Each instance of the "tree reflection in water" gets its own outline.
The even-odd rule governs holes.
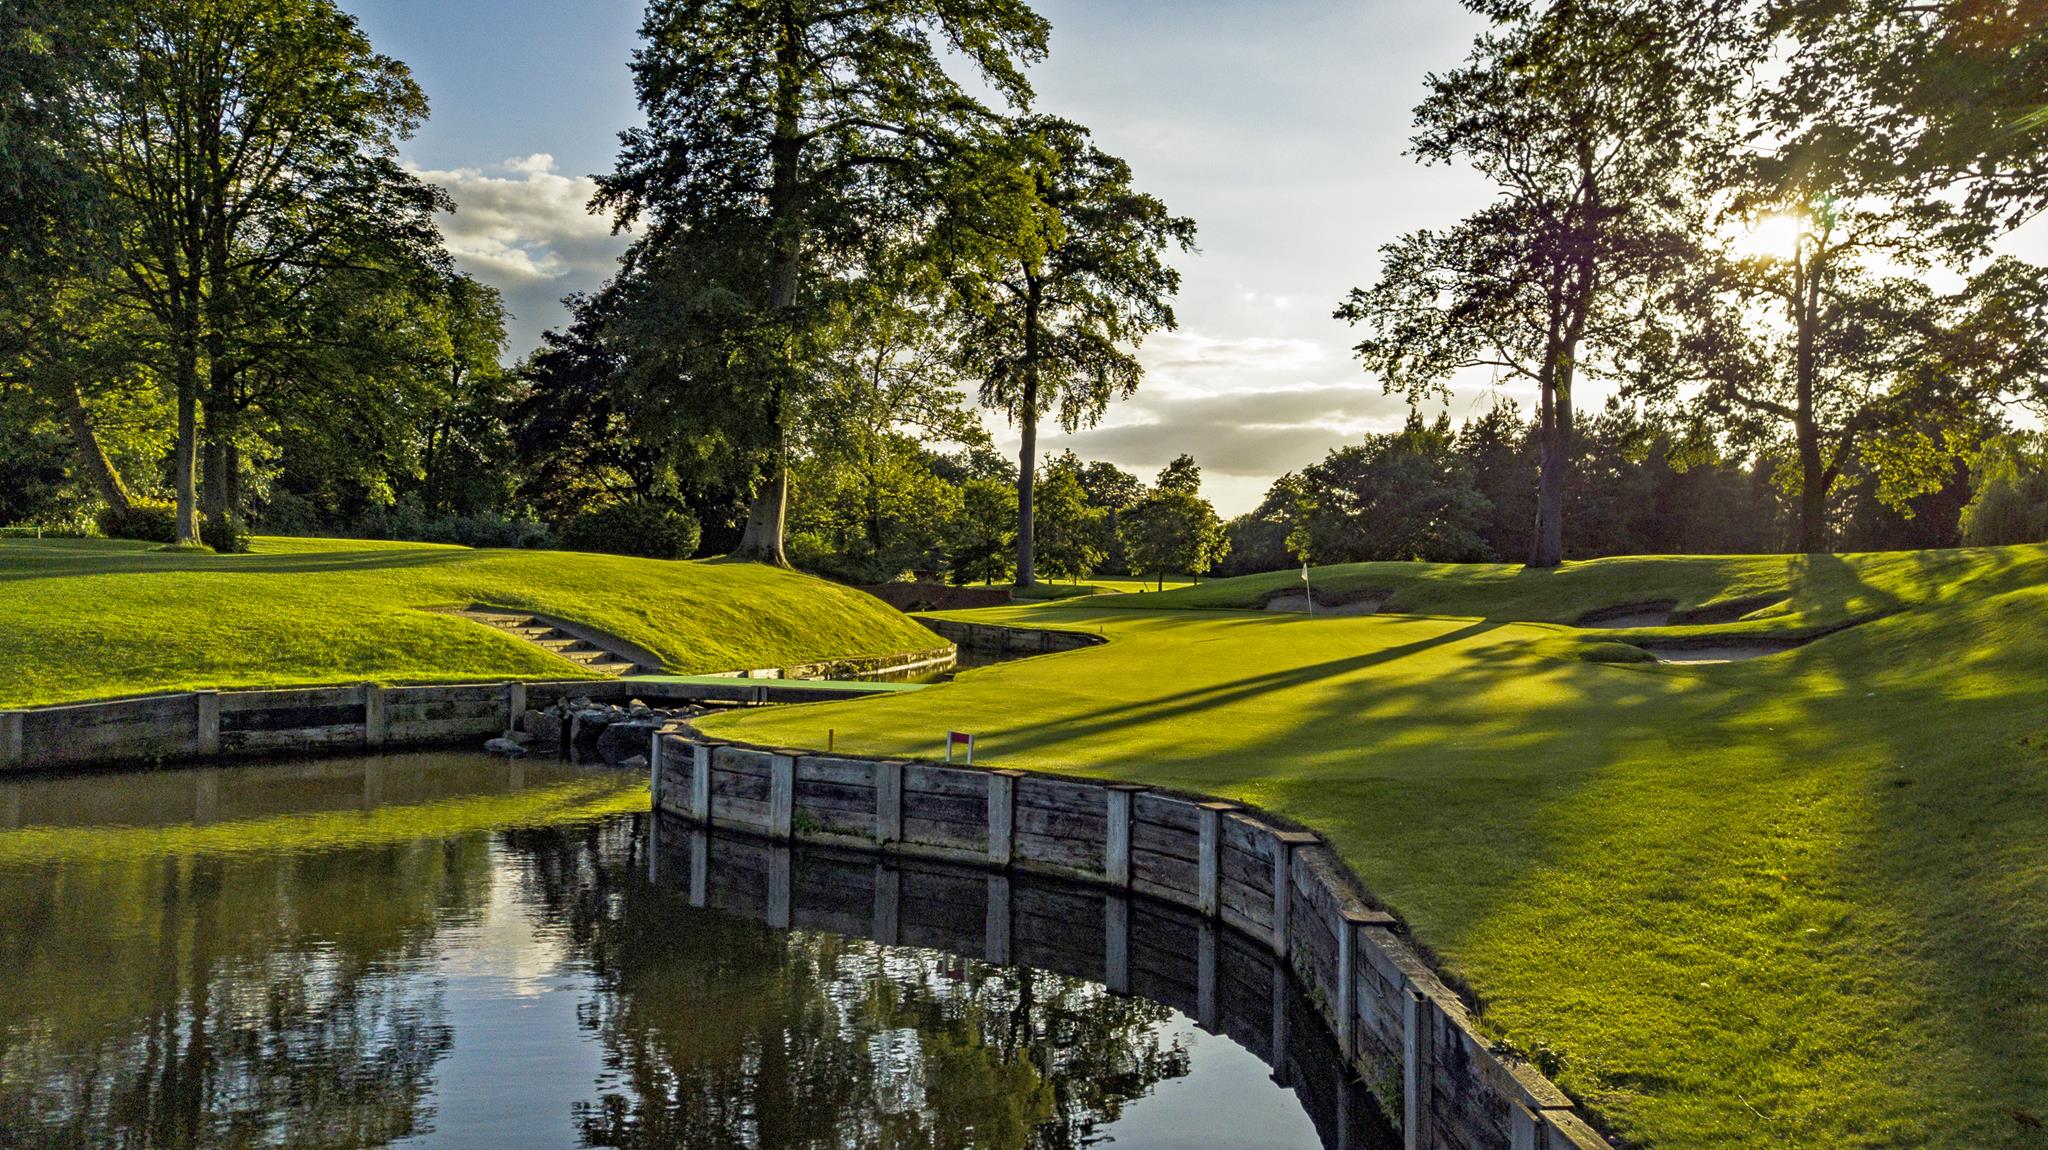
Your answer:
[[[1192,933],[1105,975],[1104,896],[1050,894],[970,871],[888,872],[866,859],[832,861],[736,842],[685,882],[650,873],[645,784],[626,775],[544,763],[510,765],[470,755],[422,755],[244,768],[0,781],[0,1147],[351,1147],[581,1143],[601,1147],[1072,1148],[1150,1129],[1180,1137],[1184,1100],[1137,1115],[1129,1104],[1196,1069],[1202,1098],[1293,1124],[1285,1145],[1347,1145],[1342,1072],[1325,1083],[1302,1069],[1336,1064],[1284,1037],[1292,998],[1257,947],[1203,951],[1219,979],[1196,1006]],[[1197,1031],[1188,1020],[1214,1008],[1205,1028],[1235,1035],[1311,1102],[1308,1119],[1249,1056]],[[868,940],[869,919],[903,879],[901,946]],[[1187,967],[1173,987],[1157,982],[1159,956]],[[1003,950],[979,960],[985,918]],[[1140,986],[1168,1006],[1104,988]]]
[[[1063,1148],[1090,1145],[1129,1101],[1188,1071],[1188,1050],[1166,1027],[1172,1011],[1083,980],[825,933],[776,930],[754,921],[690,906],[683,890],[647,882],[635,853],[644,840],[634,827],[616,825],[515,831],[506,837],[551,918],[565,922],[596,976],[599,992],[584,1019],[602,1041],[608,1073],[596,1101],[579,1107],[585,1144],[604,1147],[922,1147]]]

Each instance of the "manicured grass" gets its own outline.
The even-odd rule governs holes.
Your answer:
[[[1265,806],[1322,830],[1452,975],[1476,994],[1489,1032],[1556,1065],[1556,1078],[1624,1139],[1660,1147],[2039,1147],[2048,1115],[2048,547],[1832,558],[1633,559],[1571,565],[1555,573],[1382,564],[1317,572],[1318,586],[1397,591],[1393,605],[1436,614],[1332,618],[1159,608],[1251,603],[1299,573],[1226,581],[1133,603],[1120,597],[969,613],[973,619],[1103,629],[1108,646],[984,667],[920,694],[749,713],[705,724],[720,735],[785,745],[821,745],[828,726],[844,751],[934,757],[948,728],[977,733],[978,761],[1179,786]],[[1786,604],[1732,630],[1800,632],[1873,617],[1786,654],[1724,666],[1607,665],[1575,658],[1577,632],[1554,623],[1618,603],[1666,598],[1693,604],[1782,593]]]
[[[753,564],[657,561],[564,552],[490,551],[416,544],[265,538],[248,555],[166,554],[144,545],[105,541],[0,540],[0,706],[34,705],[162,690],[363,681],[443,681],[590,677],[577,664],[445,610],[477,603],[532,610],[580,621],[648,648],[679,673],[725,671],[931,648],[937,640],[922,627],[867,595],[816,579]]]

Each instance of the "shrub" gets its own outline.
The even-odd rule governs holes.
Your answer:
[[[479,548],[547,549],[554,545],[553,534],[546,525],[531,519],[513,518],[487,513],[474,516],[428,517],[412,503],[402,503],[393,507],[375,509],[348,531],[369,538],[458,545]]]
[[[200,529],[200,540],[218,553],[227,554],[245,553],[249,550],[250,536],[246,529],[232,520],[203,520]]]
[[[671,504],[637,500],[612,504],[580,513],[561,530],[562,544],[568,549],[663,559],[685,559],[695,554],[701,538],[701,525],[690,512]]]
[[[101,533],[109,538],[126,539],[162,543],[176,542],[176,506],[167,501],[138,497],[132,499],[126,512],[109,506],[99,514],[98,523]]]

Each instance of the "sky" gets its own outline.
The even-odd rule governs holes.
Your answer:
[[[1450,0],[1040,0],[1053,29],[1051,57],[1032,72],[1038,108],[1088,125],[1101,146],[1131,162],[1138,184],[1199,224],[1198,253],[1181,258],[1180,330],[1152,335],[1139,352],[1148,371],[1137,396],[1116,405],[1101,426],[1072,435],[1042,431],[1040,448],[1112,461],[1148,480],[1176,454],[1191,452],[1204,470],[1204,491],[1226,517],[1253,508],[1276,476],[1319,460],[1328,449],[1399,424],[1407,410],[1350,358],[1357,335],[1330,315],[1347,291],[1377,277],[1379,247],[1409,229],[1450,224],[1488,199],[1484,183],[1460,169],[1421,166],[1403,153],[1425,74],[1457,64],[1479,22]],[[340,0],[384,52],[407,62],[430,98],[434,114],[403,150],[407,164],[451,193],[459,209],[442,224],[460,267],[503,291],[512,312],[510,355],[520,357],[565,316],[559,297],[601,284],[623,245],[605,220],[585,213],[593,174],[611,169],[619,131],[638,121],[627,65],[641,14],[636,0]],[[1455,396],[1451,415],[1461,419],[1492,402],[1484,379]],[[990,416],[1000,446],[1014,452],[1016,436]]]

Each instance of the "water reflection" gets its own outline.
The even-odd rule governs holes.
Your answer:
[[[706,838],[651,823],[639,779],[552,763],[509,764],[467,755],[413,755],[280,766],[33,779],[0,786],[0,1146],[258,1146],[981,1147],[1374,1145],[1386,1131],[1329,1068],[1306,1006],[1255,948],[1145,905],[999,879],[1000,912],[988,877]],[[1122,970],[1103,964],[1119,937],[1127,946]]]

